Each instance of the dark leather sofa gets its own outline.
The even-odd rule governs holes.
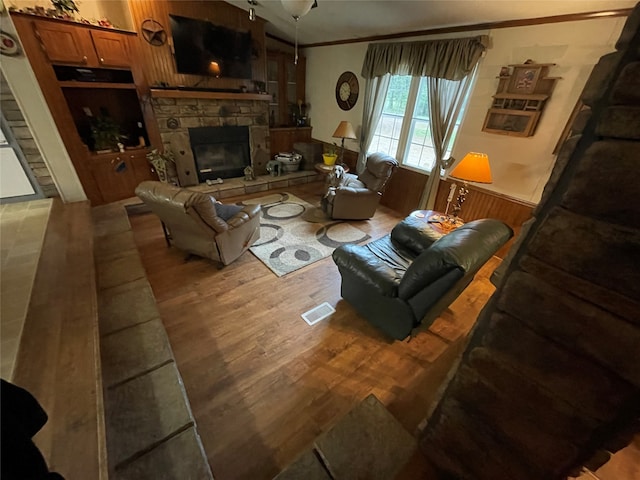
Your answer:
[[[347,245],[337,248],[332,255],[342,277],[341,294],[364,318],[390,336],[399,340],[406,338],[414,328],[421,324],[428,327],[439,314],[450,305],[472,280],[474,275],[491,256],[513,236],[511,228],[499,220],[487,219],[472,221],[442,237],[421,219],[409,216],[394,227],[390,234],[366,245]]]

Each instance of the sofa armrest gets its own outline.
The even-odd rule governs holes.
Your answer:
[[[335,189],[335,194],[337,195],[346,197],[351,196],[369,195],[374,196],[382,196],[377,192],[375,192],[364,187],[348,186],[340,186]]]
[[[250,205],[244,206],[242,210],[236,214],[227,221],[228,225],[232,228],[236,228],[243,224],[247,222],[251,219],[260,214],[261,210],[261,206],[259,205]]]
[[[343,245],[334,250],[332,256],[341,273],[346,270],[364,283],[372,287],[382,295],[389,297],[396,297],[398,289],[399,279],[394,269],[373,255],[364,247],[357,245]]]
[[[409,299],[428,286],[451,271],[458,269],[461,277],[463,273],[456,264],[451,262],[447,257],[440,252],[433,249],[429,249],[422,253],[414,260],[405,273],[400,283],[398,292],[401,299]]]
[[[409,216],[394,227],[391,232],[391,240],[395,243],[413,252],[418,255],[430,247],[433,243],[441,238],[443,234],[439,233],[423,220],[412,216]]]

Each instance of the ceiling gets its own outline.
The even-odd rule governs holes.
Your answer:
[[[299,20],[299,44],[309,44],[423,30],[449,26],[472,25],[480,23],[533,18],[565,14],[612,10],[634,7],[638,0],[392,0],[317,0],[319,5]],[[293,42],[295,34],[295,21],[284,9],[280,0],[257,0],[256,15],[266,20],[266,32],[279,38]],[[231,4],[248,11],[251,5],[245,0],[226,0]]]

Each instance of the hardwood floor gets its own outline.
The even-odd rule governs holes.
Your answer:
[[[500,263],[496,256],[490,260],[454,304],[426,331],[405,342],[391,341],[357,315],[351,306],[340,298],[340,274],[329,257],[279,279],[249,251],[232,264],[220,270],[213,262],[199,258],[186,261],[184,252],[166,247],[159,220],[153,214],[130,217],[136,241],[180,370],[206,452],[216,480],[270,479],[306,449],[320,432],[326,430],[370,393],[374,393],[409,432],[415,433],[416,427],[427,415],[430,404],[456,356],[462,351],[466,335],[494,288],[487,278]],[[385,235],[404,216],[381,206],[372,220],[353,223],[375,239]],[[331,317],[311,327],[299,316],[325,300],[337,309]],[[313,204],[319,200],[322,184],[308,184],[286,190]],[[229,204],[242,198],[260,197],[263,193],[225,200]]]

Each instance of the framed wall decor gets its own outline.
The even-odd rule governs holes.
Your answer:
[[[486,117],[483,127],[483,131],[505,135],[526,137],[531,135],[536,123],[540,116],[540,112],[523,111],[500,109],[490,109]]]
[[[539,67],[526,65],[524,66],[518,66],[513,68],[513,73],[511,76],[510,93],[529,94],[535,93],[536,83],[540,74],[541,68]]]
[[[559,77],[547,77],[548,68],[556,64],[537,64],[528,59],[524,64],[515,64],[501,68],[498,78],[498,87],[484,121],[482,130],[486,132],[505,135],[527,137],[533,135],[540,119],[545,106]]]

